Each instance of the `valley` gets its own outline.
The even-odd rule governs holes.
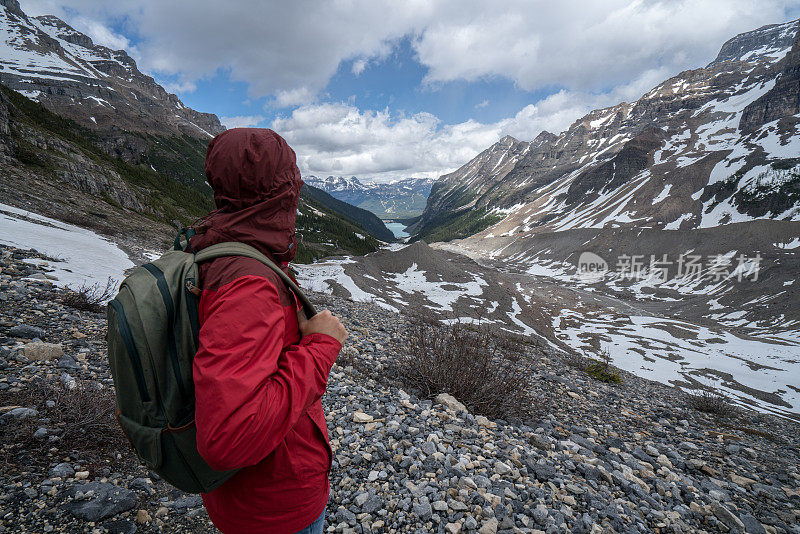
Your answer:
[[[297,249],[291,269],[318,309],[331,309],[351,333],[331,370],[322,400],[330,436],[328,533],[431,532],[486,534],[581,532],[721,532],[797,533],[800,514],[798,427],[800,423],[800,63],[800,20],[770,24],[729,38],[712,62],[676,74],[628,101],[589,111],[555,134],[539,128],[529,141],[499,131],[473,152],[466,139],[480,124],[471,117],[454,128],[428,113],[361,112],[349,103],[307,103],[307,87],[274,95],[257,105],[258,115],[225,117],[194,110],[136,65],[137,50],[111,50],[53,15],[27,16],[17,0],[0,0],[0,431],[3,449],[0,532],[217,532],[199,498],[173,488],[138,460],[119,430],[107,352],[105,305],[124,276],[169,249],[178,228],[192,224],[216,206],[203,168],[207,144],[229,124],[266,124],[265,113],[287,128],[287,141],[311,154],[296,153],[304,182],[296,211]],[[499,369],[511,369],[521,388],[501,400],[516,410],[494,410],[410,376],[404,366],[451,349],[459,357],[431,373],[451,377],[490,356],[460,391],[492,389]],[[364,83],[381,61],[399,68],[399,54],[380,60],[350,56],[344,71]],[[408,152],[418,141],[444,133],[465,143]],[[435,181],[414,165],[458,161]],[[310,133],[302,127],[318,118],[314,112],[346,122],[322,123]],[[416,346],[422,327],[439,337]],[[412,96],[425,102],[435,83]],[[488,99],[468,108],[477,112],[490,105]],[[391,173],[374,180],[369,169]],[[402,144],[390,137],[399,124]],[[591,374],[597,364],[609,375]]]

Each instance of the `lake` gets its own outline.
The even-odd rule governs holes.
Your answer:
[[[409,234],[405,231],[406,227],[403,223],[384,221],[385,226],[398,238],[404,238],[409,237]]]

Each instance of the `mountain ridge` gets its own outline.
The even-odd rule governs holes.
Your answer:
[[[128,131],[209,138],[224,130],[216,115],[196,111],[184,105],[176,95],[169,93],[151,77],[139,71],[134,60],[123,50],[114,50],[94,43],[91,38],[76,30],[54,15],[28,17],[22,10],[17,0],[0,0],[0,33],[5,34],[0,49],[0,82],[40,102],[53,112],[70,118],[84,126],[95,129],[120,129]]]
[[[798,119],[793,103],[798,91],[792,83],[798,66],[797,20],[765,27],[736,36],[725,43],[716,59],[705,67],[684,71],[661,83],[633,103],[624,102],[586,114],[557,136],[544,131],[527,143],[506,136],[454,172],[436,180],[421,220],[411,231],[424,239],[436,232],[437,225],[452,225],[472,215],[466,212],[473,207],[521,222],[515,225],[524,232],[555,231],[569,227],[598,227],[607,224],[699,227],[758,217],[747,199],[749,188],[762,173],[773,174],[768,167],[771,162],[794,173],[793,144]],[[623,178],[611,179],[617,165],[638,171]],[[669,201],[654,208],[654,201],[670,185]],[[715,182],[722,182],[735,175],[739,181],[723,191]],[[597,174],[605,164],[613,168],[599,183]],[[790,214],[772,213],[772,217],[800,218],[800,209]],[[660,144],[648,144],[647,138],[662,135]],[[782,91],[781,106],[773,105],[778,91]],[[774,189],[772,197],[785,196],[785,191]],[[487,219],[484,227],[497,221]],[[659,135],[652,128],[663,130]]]
[[[412,218],[421,214],[433,183],[433,179],[415,178],[399,179],[386,183],[370,181],[363,182],[354,176],[350,177],[330,176],[323,178],[311,175],[305,178],[306,182],[324,191],[338,199],[372,212],[382,219],[391,220]]]

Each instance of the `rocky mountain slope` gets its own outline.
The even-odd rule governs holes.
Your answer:
[[[434,249],[468,255],[481,267],[467,272],[493,273],[492,279],[505,280],[514,298],[494,298],[489,313],[469,304],[470,292],[461,290],[458,315],[474,321],[486,317],[522,332],[518,320],[555,343],[559,341],[582,354],[610,354],[615,364],[632,372],[683,387],[695,380],[751,405],[797,417],[800,385],[793,377],[800,352],[800,300],[796,281],[800,266],[800,102],[798,20],[738,35],[723,45],[717,58],[705,67],[681,73],[654,88],[637,101],[591,112],[558,135],[544,132],[528,143],[505,137],[457,171],[436,181],[421,221],[410,230],[431,243]],[[405,273],[385,262],[386,277],[401,280]],[[389,290],[385,296],[410,302],[420,299]],[[362,292],[374,291],[369,280],[355,283]],[[437,280],[431,270],[423,276],[445,287],[450,279]],[[495,284],[488,279],[482,293],[490,292]],[[346,275],[365,268],[344,266]]]
[[[349,178],[330,176],[326,178],[319,178],[315,176],[310,176],[305,179],[307,183],[325,191],[340,200],[375,213],[380,218],[386,220],[406,219],[419,216],[424,209],[433,181],[429,179],[403,179],[387,183],[369,182],[364,183],[354,176]]]
[[[115,128],[130,131],[209,138],[225,129],[214,114],[198,112],[187,107],[173,94],[168,93],[150,77],[139,71],[134,60],[123,50],[115,50],[93,43],[89,37],[77,31],[55,16],[28,17],[21,9],[17,0],[0,0],[0,82],[43,104],[50,110],[89,128],[108,129]]]
[[[177,224],[187,224],[214,208],[208,186],[196,179],[187,179],[187,184],[172,178],[169,173],[144,164],[135,165],[107,153],[93,143],[95,131],[52,113],[40,104],[0,85],[0,186],[3,190],[2,202],[96,231],[103,235],[122,242],[134,241],[143,250],[160,251],[172,241]],[[298,227],[301,239],[297,261],[309,261],[332,254],[362,254],[378,249],[379,241],[357,223],[341,213],[341,205],[336,209],[302,191]],[[195,148],[184,151],[189,167],[203,169],[204,145],[198,144]],[[178,166],[185,179],[186,167]]]
[[[473,534],[568,532],[713,532],[798,533],[800,484],[797,424],[746,411],[720,418],[692,409],[683,395],[671,388],[624,373],[623,383],[613,386],[593,379],[544,348],[527,347],[519,359],[530,371],[532,392],[541,401],[534,416],[526,420],[491,419],[446,397],[430,399],[391,380],[386,371],[403,352],[402,336],[412,326],[403,317],[369,304],[316,294],[311,298],[340,316],[351,334],[333,370],[323,399],[334,453],[326,524],[332,532],[368,534],[386,532],[439,532]],[[51,287],[33,252],[0,248],[0,370],[0,430],[4,459],[0,466],[0,529],[16,532],[215,532],[198,496],[174,490],[139,463],[115,425],[105,349],[103,313],[74,310],[63,303],[61,294]],[[85,417],[98,405],[111,411],[87,425]],[[45,352],[35,336],[53,346]]]
[[[98,45],[54,16],[27,17],[16,0],[0,0],[0,133],[0,179],[4,203],[95,230],[108,237],[125,236],[136,240],[143,250],[160,250],[171,241],[176,225],[187,224],[214,208],[209,187],[204,180],[205,149],[212,136],[224,130],[215,115],[193,111],[136,68],[135,62],[122,50],[114,51]],[[342,203],[323,194],[313,195],[302,191],[298,228],[302,238],[297,260],[308,261],[331,254],[361,254],[376,250],[380,243],[372,233],[387,241],[394,238],[377,218],[356,208],[343,208]],[[374,225],[366,230],[361,224]]]
[[[591,112],[557,135],[544,131],[529,143],[506,137],[451,174],[441,177],[434,185],[416,233],[427,240],[463,237],[505,218],[494,234],[536,233],[580,228],[645,227],[668,229],[703,228],[762,218],[800,221],[800,136],[797,131],[799,90],[797,80],[800,63],[800,45],[797,38],[798,20],[743,33],[724,44],[717,58],[705,67],[682,72],[654,88],[638,100]]]
[[[341,216],[351,220],[366,230],[373,236],[385,242],[391,242],[395,241],[395,237],[378,216],[367,210],[341,200],[331,195],[325,191],[305,182],[301,192],[308,198],[313,199],[329,208],[337,213]]]

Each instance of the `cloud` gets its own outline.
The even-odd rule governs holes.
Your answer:
[[[367,61],[363,58],[357,60],[353,62],[351,69],[352,73],[356,76],[359,76],[365,69],[367,65]]]
[[[23,9],[60,14],[68,20],[91,19],[107,29],[113,21],[123,21],[136,34],[137,60],[145,70],[165,76],[174,76],[186,84],[224,70],[233,81],[247,82],[251,97],[271,97],[279,107],[308,104],[321,92],[343,62],[352,61],[351,71],[358,76],[370,62],[385,59],[403,37],[410,38],[417,60],[427,71],[425,82],[436,83],[497,77],[509,79],[523,89],[561,87],[573,91],[600,92],[637,78],[654,65],[675,72],[710,61],[722,43],[736,33],[785,19],[789,13],[798,14],[782,0],[581,0],[558,2],[507,0],[501,5],[475,0],[379,0],[264,2],[255,0],[221,3],[215,0],[140,0],[136,2],[105,2],[98,0],[23,0]],[[114,42],[114,32],[104,40]]]
[[[474,106],[476,108],[474,109],[479,109],[487,107],[489,104],[489,103],[488,99],[484,99],[484,100]]]
[[[227,129],[242,127],[256,127],[267,118],[262,115],[250,115],[248,116],[242,116],[220,117],[220,121]]]
[[[89,36],[95,44],[99,44],[115,50],[124,50],[131,52],[132,47],[130,41],[125,37],[115,32],[100,22],[84,17],[77,17],[71,21],[73,26],[79,31]]]
[[[300,168],[304,174],[328,175],[332,174],[353,175],[378,181],[409,177],[436,177],[456,169],[506,134],[522,140],[530,140],[543,130],[559,133],[592,109],[618,103],[618,95],[590,95],[562,90],[522,109],[513,116],[491,123],[469,120],[455,124],[444,124],[432,113],[420,113],[410,116],[385,110],[361,110],[348,103],[325,103],[302,106],[272,122],[271,128],[283,135],[296,151]]]
[[[190,93],[195,91],[197,86],[195,82],[191,81],[169,81],[159,80],[159,83],[164,87],[167,92],[176,94],[181,93]]]
[[[712,61],[722,43],[737,33],[800,15],[783,0],[578,0],[558,3],[539,0],[507,0],[500,5],[478,0],[373,0],[274,2],[251,0],[223,3],[212,0],[140,0],[136,2],[106,2],[98,0],[22,0],[23,9],[32,14],[55,13],[102,43],[116,48],[127,39],[110,28],[122,28],[136,46],[128,48],[143,70],[170,81],[166,88],[178,92],[193,91],[198,80],[223,72],[233,81],[246,82],[250,98],[267,99],[266,116],[278,109],[292,108],[270,123],[294,145],[303,173],[352,174],[380,180],[409,176],[437,176],[458,167],[506,134],[528,141],[544,129],[557,134],[588,111],[636,99],[667,77]],[[450,82],[505,78],[524,90],[546,90],[553,94],[526,106],[513,115],[488,124],[471,120],[445,125],[432,112],[408,115],[392,110],[361,110],[352,102],[324,102],[324,89],[341,65],[351,62],[350,71],[357,77],[369,66],[385,61],[403,40],[409,43],[429,90]],[[228,126],[258,124],[267,119],[259,115],[222,118]]]
[[[502,77],[512,80],[522,89],[531,90],[555,85],[578,91],[598,91],[638,77],[653,66],[663,67],[674,73],[710,62],[722,43],[734,35],[768,23],[781,22],[786,15],[785,3],[779,1],[721,0],[576,0],[569,2],[532,2],[525,0],[506,0],[503,9],[471,11],[467,8],[453,13],[451,17],[435,20],[421,32],[413,44],[419,61],[428,68],[426,81],[430,83]]]

